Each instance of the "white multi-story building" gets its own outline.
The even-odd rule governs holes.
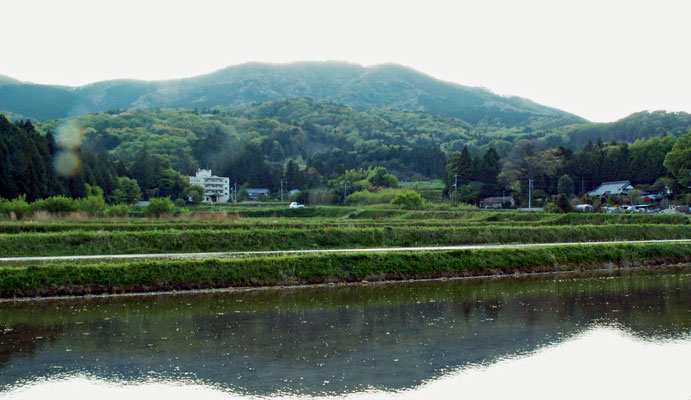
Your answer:
[[[198,169],[195,176],[188,176],[191,185],[197,185],[202,186],[205,190],[204,198],[202,202],[206,203],[219,202],[228,202],[230,198],[230,186],[228,177],[221,177],[212,175],[212,171],[205,169]]]

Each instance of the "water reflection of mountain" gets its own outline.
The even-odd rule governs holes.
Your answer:
[[[472,363],[488,362],[512,354],[529,351],[570,336],[595,322],[616,323],[643,337],[669,337],[690,332],[688,314],[691,301],[691,273],[677,273],[660,276],[476,282],[442,282],[322,289],[59,301],[0,305],[0,385],[13,385],[17,382],[67,372],[82,371],[105,378],[138,379],[153,373],[161,376],[194,378],[223,387],[266,395],[280,389],[304,393],[347,392],[369,387],[396,389],[413,386],[438,375],[443,371]]]

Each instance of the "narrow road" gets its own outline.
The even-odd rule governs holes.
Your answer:
[[[206,259],[263,256],[295,255],[304,254],[351,253],[381,253],[410,251],[414,252],[462,250],[497,249],[513,249],[543,247],[570,246],[578,245],[585,246],[593,246],[613,244],[675,243],[691,243],[691,239],[675,239],[671,240],[614,241],[598,242],[537,243],[525,244],[470,245],[450,246],[410,247],[372,248],[333,249],[297,250],[253,251],[227,252],[177,253],[145,254],[92,255],[56,256],[26,257],[1,257],[0,262],[28,262],[39,261],[43,262],[58,261],[101,260],[156,259]]]

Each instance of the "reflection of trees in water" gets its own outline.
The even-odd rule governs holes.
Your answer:
[[[10,363],[13,357],[18,357],[24,354],[32,354],[39,350],[44,344],[55,342],[58,336],[63,333],[63,325],[37,326],[29,324],[21,323],[11,326],[4,326],[0,321],[0,372],[5,365]]]
[[[50,365],[63,365],[69,370],[88,371],[106,377],[136,378],[151,370],[170,376],[191,372],[204,381],[266,394],[285,387],[303,392],[348,391],[363,387],[404,388],[436,376],[441,370],[473,363],[487,362],[506,355],[529,351],[571,335],[596,320],[622,324],[641,336],[673,335],[689,331],[689,274],[588,279],[467,282],[429,282],[412,284],[220,294],[101,299],[0,306],[0,324],[14,327],[13,334],[0,335],[0,385],[26,377],[48,375]],[[51,337],[49,342],[35,342],[29,338],[38,336]]]

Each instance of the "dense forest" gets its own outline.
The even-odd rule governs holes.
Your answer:
[[[79,147],[63,148],[57,143],[53,134],[40,135],[31,122],[23,121],[13,124],[0,114],[0,197],[11,199],[24,195],[29,201],[59,195],[78,198],[87,196],[87,184],[100,187],[111,192],[114,188],[116,166],[106,154],[97,155],[88,149]],[[63,159],[68,162],[72,159],[80,161],[71,165],[61,175],[56,167]]]
[[[293,159],[304,165],[310,161],[324,176],[342,172],[355,166],[366,167],[384,165],[404,180],[442,177],[444,157],[467,146],[472,156],[480,156],[493,147],[501,157],[506,156],[516,141],[538,139],[553,147],[562,146],[577,150],[601,137],[604,141],[633,142],[637,138],[650,138],[664,134],[679,135],[691,128],[691,121],[687,113],[641,113],[611,124],[584,125],[583,130],[572,139],[566,129],[581,129],[577,126],[560,128],[550,131],[531,131],[508,129],[488,131],[483,126],[474,126],[459,119],[420,113],[386,110],[360,111],[323,101],[304,99],[274,101],[258,105],[243,105],[205,110],[190,110],[114,111],[84,115],[68,120],[84,132],[84,145],[96,152],[107,151],[115,159],[130,163],[145,143],[151,152],[162,156],[170,161],[174,169],[184,174],[190,174],[199,167],[208,167],[228,175],[228,164],[248,147],[260,147],[267,162],[276,163]],[[37,126],[45,133],[58,130],[65,124],[64,120],[51,120]],[[636,121],[635,137],[627,128],[633,116]]]
[[[47,121],[39,126],[42,131],[59,133],[69,128],[78,129],[83,140],[82,145],[97,153],[106,151],[115,159],[131,164],[139,151],[146,146],[149,152],[159,155],[169,161],[174,169],[184,174],[193,174],[198,167],[210,168],[219,174],[243,181],[250,175],[257,177],[250,183],[260,185],[266,181],[267,172],[260,178],[253,173],[237,175],[233,166],[239,163],[248,165],[247,158],[260,158],[270,165],[283,164],[292,159],[304,166],[308,164],[315,167],[323,175],[341,174],[347,169],[384,165],[403,179],[442,178],[445,161],[445,153],[462,144],[472,140],[471,127],[462,121],[423,114],[391,111],[363,112],[321,101],[298,99],[278,101],[256,106],[198,111],[189,110],[119,111],[78,116],[67,121],[59,120]]]

